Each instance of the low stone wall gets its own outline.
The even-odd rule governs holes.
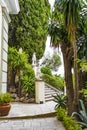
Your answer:
[[[20,98],[19,96],[18,98],[17,89],[13,88],[10,88],[9,92],[10,92],[14,100],[14,102],[18,102],[27,103],[35,103],[35,99],[33,95],[32,97],[32,93],[30,96],[29,94],[24,92],[24,90],[22,90]]]

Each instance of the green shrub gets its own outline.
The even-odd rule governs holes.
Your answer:
[[[51,71],[49,67],[46,66],[41,68],[41,73],[45,74],[52,75]]]
[[[58,119],[61,121],[62,121],[62,122],[64,125],[66,129],[67,130],[81,130],[83,129],[79,126],[81,125],[78,125],[76,121],[72,118],[68,116],[67,117],[67,113],[66,110],[62,108],[58,108],[56,111]]]
[[[59,109],[56,109],[57,116],[60,121],[64,121],[63,120],[66,115],[66,110],[62,108],[57,108]]]
[[[60,80],[57,80],[59,79],[54,76],[46,74],[43,74],[41,78],[47,83],[58,89],[62,90],[63,92],[64,84],[65,83],[61,83],[64,81],[60,82]]]
[[[11,97],[10,93],[1,93],[0,96],[0,105],[2,105],[6,103],[9,103],[13,101],[12,96]]]
[[[33,68],[28,64],[26,64],[23,71],[22,84],[25,91],[29,93],[32,92],[34,93],[35,87],[35,76]]]
[[[9,47],[9,49],[8,54],[9,52],[8,61],[8,84],[11,84],[11,80],[14,81],[15,84],[13,85],[16,85],[18,88],[18,96],[22,95],[21,94],[22,86],[23,88],[25,91],[25,92],[30,93],[32,92],[35,93],[35,76],[33,68],[29,65],[28,60],[28,54],[24,53],[26,52],[22,52],[20,53],[16,48],[12,47]],[[14,76],[13,73],[13,69],[14,71]],[[16,80],[15,79],[15,77],[17,77]],[[14,78],[12,78],[13,76]]]
[[[54,97],[53,95],[54,99],[53,99],[57,104],[55,106],[56,110],[58,108],[66,108],[66,100],[67,102],[66,97],[64,94],[58,95],[57,93]]]
[[[63,123],[67,130],[82,130],[80,126],[79,126],[75,120],[70,117],[66,116],[65,118],[64,116],[64,120]]]
[[[73,111],[72,116],[78,116],[80,120],[80,121],[77,122],[82,126],[82,127],[87,128],[87,114],[85,106],[83,100],[80,99],[79,101],[80,103],[80,111],[78,112],[74,112]]]
[[[80,93],[84,96],[82,97],[87,98],[87,88],[85,89],[80,90]]]
[[[72,121],[72,118],[66,116],[65,118],[64,116],[63,123],[67,130],[70,129],[68,130],[73,130],[73,126],[75,123],[73,119]]]

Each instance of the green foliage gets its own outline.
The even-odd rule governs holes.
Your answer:
[[[22,81],[22,85],[25,91],[25,92],[32,93],[30,92],[36,93],[34,92],[35,90],[35,78],[34,71],[30,65],[28,64],[26,64],[23,71]]]
[[[64,81],[64,77],[61,77],[61,75],[55,75],[56,80],[58,81],[61,86],[62,91],[64,88],[64,84],[65,86]]]
[[[79,117],[81,121],[78,121],[78,123],[84,127],[86,127],[87,129],[87,115],[86,110],[84,105],[83,100],[78,100],[80,101],[81,111],[80,109],[79,113],[75,112],[72,113],[72,116],[78,116]]]
[[[85,5],[86,3],[84,5],[82,10],[81,11],[81,20],[79,24],[79,28],[78,32],[79,30],[79,35],[77,39],[78,55],[78,58],[82,60],[83,62],[83,58],[85,60],[87,60],[87,13],[86,8],[87,10],[87,5]],[[85,6],[85,7],[84,8],[84,6]],[[87,69],[86,68],[86,70],[87,70]]]
[[[58,95],[58,94],[52,97],[54,97],[54,102],[56,102],[57,103],[55,107],[56,109],[59,108],[66,108],[66,100],[67,102],[66,97],[64,94]]]
[[[72,34],[73,36],[72,32],[74,29],[75,31],[79,22],[80,17],[81,5],[81,1],[79,0],[72,0],[74,1],[70,0],[65,1],[67,0],[55,0],[55,9],[56,7],[57,11],[60,11],[64,16],[64,22],[65,26],[68,31],[69,40],[72,41]]]
[[[17,56],[17,52],[18,53],[16,48],[10,48],[9,46],[8,51],[8,66],[11,70],[13,66],[15,69],[15,61]]]
[[[66,110],[63,108],[58,108],[57,110],[56,108],[56,113],[59,120],[62,121],[63,121],[65,116],[66,116]]]
[[[57,116],[60,121],[62,121],[66,129],[67,130],[82,130],[82,129],[77,123],[75,120],[68,116],[67,117],[67,113],[66,110],[62,108],[57,108],[59,109],[56,109]]]
[[[1,93],[0,96],[0,105],[4,105],[5,103],[9,103],[13,101],[12,96],[11,97],[10,93],[3,93],[5,94]]]
[[[78,38],[78,40],[77,40],[77,48],[78,48],[78,58],[81,59],[81,60],[84,64],[82,64],[82,66],[86,64],[87,61],[86,60],[87,60],[87,35],[84,34],[84,32],[82,32],[83,34],[82,35],[80,35],[80,37]],[[80,28],[81,28],[81,31],[83,31],[83,28],[81,28],[81,25]],[[84,28],[86,27],[83,25]],[[87,70],[87,67],[86,67],[86,70]],[[87,34],[87,33],[86,34]],[[84,62],[85,62],[85,63]],[[86,66],[87,66],[87,65]]]
[[[70,117],[66,116],[68,117],[65,117],[63,123],[67,130],[82,130],[82,129],[77,123],[77,122]]]
[[[62,24],[58,22],[60,21],[54,21],[55,17],[54,19],[52,19],[50,24],[49,25],[49,34],[51,37],[51,42],[53,43],[51,43],[53,47],[56,47],[54,48],[59,47],[59,43],[60,45],[63,41],[61,40],[64,40],[64,42],[68,43],[68,39],[67,36],[68,36],[67,32],[64,27],[64,25],[60,25]],[[61,22],[62,22],[62,21],[61,20]]]
[[[79,60],[80,66],[82,71],[83,71],[87,72],[87,61],[85,60]]]
[[[41,68],[41,73],[49,75],[52,75],[50,68],[47,66]]]
[[[63,90],[64,88],[64,80],[61,78],[58,79],[58,77],[56,78],[55,76],[46,74],[43,74],[42,77],[43,80],[47,83],[58,89]],[[61,79],[61,80],[60,81],[60,79]]]
[[[21,72],[24,68],[25,64],[28,63],[28,55],[24,52],[20,53],[15,47],[9,47],[8,52],[8,80],[11,80],[10,76],[11,78],[12,75],[11,74],[13,69],[16,76],[17,75],[20,81],[21,76]]]
[[[33,68],[29,65],[28,61],[28,57],[26,53],[25,52],[19,53],[19,51],[17,51],[17,49],[13,47],[14,48],[9,47],[8,56],[8,74],[9,72],[8,77],[8,79],[11,80],[10,75],[11,77],[12,69],[14,69],[15,76],[16,75],[17,75],[19,79],[18,80],[20,81],[17,81],[22,83],[21,86],[23,86],[24,90],[29,93],[32,91],[33,93],[35,88],[35,84],[34,86],[35,82],[35,77]]]
[[[9,28],[9,44],[10,46],[14,46],[18,48],[22,47],[24,51],[28,54],[29,62],[31,63],[32,56],[34,52],[36,52],[37,58],[40,59],[43,55],[45,49],[45,45],[48,33],[48,28],[50,13],[50,5],[48,1],[49,0],[44,0],[38,1],[40,0],[19,0],[20,7],[20,11],[18,15],[12,16],[14,15],[10,15],[11,19],[11,22]]]
[[[80,89],[80,93],[84,96],[83,97],[87,98],[87,89],[83,89],[81,91]]]
[[[9,47],[8,52],[8,68],[9,66],[11,70],[13,68],[15,70],[23,69],[23,66],[24,68],[26,61],[28,64],[28,55],[24,52],[20,53],[15,47]]]
[[[52,56],[46,55],[46,57],[44,57],[44,59],[42,63],[42,65],[47,66],[52,70],[55,71],[57,71],[60,65],[61,65],[61,61],[60,57],[58,53],[53,53],[53,55]]]

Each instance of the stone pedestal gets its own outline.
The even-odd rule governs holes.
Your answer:
[[[43,80],[39,79],[40,80],[36,80],[35,85],[35,97],[36,103],[41,104],[45,103],[45,85]]]

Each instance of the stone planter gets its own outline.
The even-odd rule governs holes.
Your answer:
[[[7,103],[6,104],[0,105],[0,116],[7,116],[9,113],[11,106],[11,104]]]

